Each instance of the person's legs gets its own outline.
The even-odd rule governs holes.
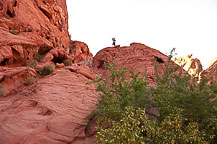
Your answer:
[[[113,46],[115,47],[115,42],[113,42]]]

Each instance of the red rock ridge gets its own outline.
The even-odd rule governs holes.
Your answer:
[[[125,46],[126,47],[115,46],[117,47],[110,47],[103,49],[97,53],[93,60],[93,68],[97,74],[99,76],[103,77],[108,75],[108,71],[106,70],[105,69],[103,65],[105,61],[113,62],[115,63],[117,67],[121,67],[125,66],[126,68],[130,70],[132,69],[136,72],[140,71],[143,76],[147,75],[149,81],[151,85],[156,85],[156,79],[154,67],[155,61],[156,59],[158,66],[158,71],[159,75],[163,74],[165,69],[168,62],[168,57],[159,51],[149,47],[143,44],[137,43],[131,43],[129,47]],[[176,64],[171,61],[172,66],[177,66]]]
[[[209,84],[210,83],[216,83],[217,81],[217,57],[215,57],[210,64],[210,66],[208,68],[201,72],[200,76],[202,77],[200,78],[210,78]]]

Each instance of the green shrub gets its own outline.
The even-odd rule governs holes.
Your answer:
[[[9,32],[14,35],[18,35],[20,33],[18,32],[14,29]]]
[[[0,97],[2,97],[6,94],[5,93],[4,89],[1,84],[0,85]]]
[[[143,144],[147,143],[166,144],[173,144],[177,143],[181,144],[192,143],[209,144],[205,140],[205,136],[204,132],[200,132],[197,123],[190,123],[187,125],[184,124],[184,120],[182,117],[179,109],[175,109],[174,112],[169,115],[161,122],[154,120],[149,120],[144,109],[139,108],[135,108],[130,106],[131,107],[126,107],[126,111],[122,114],[119,121],[112,120],[108,122],[110,122],[110,128],[104,129],[98,126],[98,131],[96,139],[96,143],[111,144]]]
[[[50,65],[49,65],[45,67],[43,68],[45,69],[40,70],[40,75],[45,76],[49,75],[54,72],[55,68],[51,63]]]
[[[32,61],[26,64],[26,66],[30,67],[34,69],[37,65],[38,64],[37,60],[32,60]]]
[[[37,62],[41,62],[39,61],[41,60],[43,56],[37,52],[35,52],[34,57],[35,55],[35,59]]]
[[[27,77],[25,81],[24,80],[24,85],[28,86],[34,83],[35,82],[35,78],[33,77]]]
[[[100,92],[100,99],[97,105],[99,107],[93,112],[99,116],[97,122],[98,126],[98,130],[96,142],[99,143],[152,143],[154,144],[161,143],[165,144],[170,143],[184,144],[189,143],[209,143],[213,144],[217,143],[217,84],[212,84],[208,85],[205,79],[198,85],[196,81],[186,74],[182,74],[182,68],[178,74],[173,72],[178,71],[178,68],[170,66],[170,60],[163,75],[159,76],[157,73],[157,64],[155,67],[158,86],[154,88],[148,86],[146,80],[137,73],[121,68],[117,69],[114,64],[105,63],[106,68],[110,71],[110,75],[106,79],[100,78],[92,82],[97,83],[96,90]]]
[[[71,66],[72,64],[72,60],[70,59],[65,59],[63,62],[65,66]]]

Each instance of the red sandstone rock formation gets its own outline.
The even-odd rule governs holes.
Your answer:
[[[26,79],[32,77],[37,77],[37,74],[35,70],[31,68],[27,67],[20,67],[12,68],[0,67],[0,82],[3,89],[4,87],[4,93],[5,97],[6,95],[14,93],[18,89],[23,86]]]
[[[37,82],[30,86],[26,87],[14,94],[0,99],[0,144],[13,144],[17,143],[24,144],[74,144],[81,144],[85,143],[93,144],[95,131],[94,126],[94,121],[89,121],[85,118],[96,108],[94,103],[97,103],[98,96],[96,92],[93,84],[89,85],[85,85],[87,81],[94,79],[95,75],[88,67],[75,65],[73,66],[57,70],[49,76],[38,80]]]
[[[68,32],[68,16],[66,4],[66,0],[4,0],[0,0],[0,33],[1,37],[0,42],[0,66],[22,66],[36,58],[38,54],[42,56],[41,62],[44,63],[51,61],[55,63],[57,62],[60,63],[64,60],[69,58],[73,60],[78,63],[86,59],[92,59],[92,55],[89,51],[88,47],[84,44],[78,44],[82,42],[72,42],[69,44],[70,39]],[[74,53],[72,58],[69,56],[71,51],[77,51]],[[74,50],[70,47],[77,48]],[[76,47],[72,46],[76,45]]]
[[[19,66],[31,61],[35,56],[36,53],[43,55],[50,51],[52,49],[61,49],[69,47],[68,22],[68,17],[65,0],[10,0],[0,0],[0,33],[1,37],[0,42],[0,65],[5,66]]]
[[[91,62],[93,58],[93,56],[91,52],[90,52],[88,47],[87,44],[84,43],[79,41],[70,41],[70,51],[69,53],[71,54],[69,54],[72,58],[75,64],[76,63],[82,62],[84,63],[86,62],[87,64]]]
[[[192,58],[192,54],[182,57],[178,58],[175,58],[173,61],[177,64],[185,69],[190,75],[195,77],[199,77],[200,72],[203,70],[202,67],[200,60],[196,58],[194,58],[196,59]]]
[[[200,78],[210,78],[209,84],[210,83],[214,83],[215,82],[216,84],[217,80],[217,57],[215,57],[212,61],[209,67],[210,68],[208,68],[201,72],[200,76],[202,77]]]
[[[150,83],[151,84],[156,85],[156,78],[154,69],[155,59],[158,65],[158,71],[159,75],[162,75],[165,69],[168,62],[168,57],[160,52],[160,51],[153,49],[145,45],[138,43],[133,43],[128,47],[122,47],[118,46],[114,47],[109,47],[102,50],[97,53],[93,60],[93,67],[98,76],[102,76],[103,77],[108,75],[108,71],[105,69],[103,64],[107,61],[115,63],[117,67],[121,67],[125,66],[126,68],[130,70],[132,69],[136,72],[140,71],[142,76],[147,76]],[[171,60],[171,65],[176,66],[178,65],[174,64]]]

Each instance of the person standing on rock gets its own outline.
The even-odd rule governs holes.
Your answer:
[[[111,44],[115,47],[116,40],[114,39],[116,38],[112,38],[113,43]]]

